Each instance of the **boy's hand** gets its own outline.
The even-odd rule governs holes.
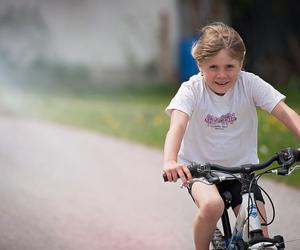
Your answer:
[[[164,163],[164,168],[163,170],[166,174],[169,182],[174,181],[172,182],[176,182],[179,177],[181,179],[184,186],[186,186],[188,182],[188,181],[192,180],[192,177],[190,172],[188,168],[183,164],[179,163],[175,161],[168,161]]]

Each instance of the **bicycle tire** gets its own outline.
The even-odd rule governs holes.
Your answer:
[[[217,228],[216,228],[212,238],[211,243],[213,247],[212,250],[226,250],[226,245],[223,235],[219,229]]]

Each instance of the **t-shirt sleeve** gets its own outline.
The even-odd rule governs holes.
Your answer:
[[[184,82],[181,86],[178,91],[165,110],[166,114],[170,116],[173,110],[175,109],[183,112],[189,115],[189,117],[192,115],[196,101],[195,92],[194,88],[192,83],[188,82]]]
[[[252,83],[252,93],[255,105],[270,113],[280,101],[284,101],[286,97],[277,90],[272,86],[259,77],[255,76]]]

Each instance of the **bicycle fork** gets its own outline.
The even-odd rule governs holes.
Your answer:
[[[284,249],[285,247],[284,240],[282,236],[278,235],[273,238],[266,238],[264,237],[259,216],[259,213],[255,203],[254,197],[254,193],[251,192],[250,195],[246,193],[242,195],[243,199],[236,222],[228,249],[236,249],[237,242],[243,243],[245,247],[247,244],[247,249],[253,249],[257,250],[262,249],[279,249]]]
[[[231,238],[228,249],[235,249],[235,244],[236,246],[237,242],[243,240],[244,242],[248,242],[250,238],[251,239],[257,237],[263,237],[262,232],[261,225],[258,213],[257,208],[254,201],[254,194],[250,192],[250,195],[246,193],[242,195],[242,203],[241,203],[239,212],[237,216],[235,225]]]

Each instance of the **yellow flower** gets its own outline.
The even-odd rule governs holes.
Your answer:
[[[103,120],[105,124],[109,127],[113,129],[116,129],[120,127],[120,125],[118,121],[114,119],[114,118],[111,114],[107,114],[102,118],[104,118]]]

